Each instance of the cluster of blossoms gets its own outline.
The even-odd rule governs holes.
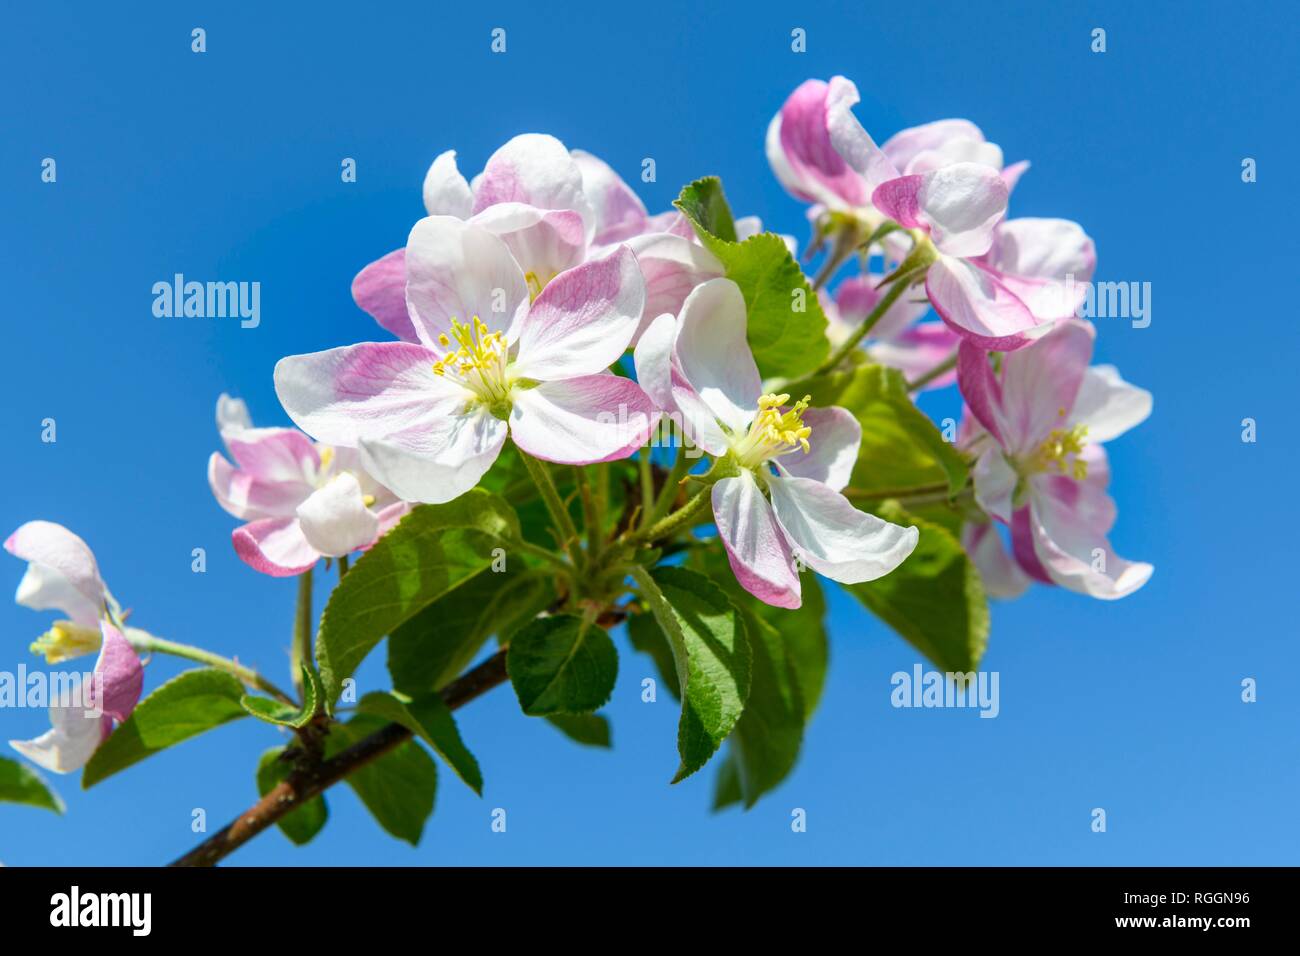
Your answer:
[[[234,550],[249,566],[270,576],[303,576],[320,561],[367,551],[417,505],[449,503],[477,487],[510,442],[536,476],[548,463],[582,468],[640,455],[650,477],[650,446],[662,417],[679,423],[706,466],[670,475],[697,484],[693,498],[625,539],[624,562],[639,548],[711,520],[738,583],[758,600],[783,608],[800,608],[802,569],[851,586],[898,570],[917,545],[920,532],[857,508],[847,494],[863,442],[862,423],[850,408],[814,406],[797,382],[765,380],[750,346],[747,295],[687,217],[676,210],[653,215],[608,165],[547,135],[525,134],[506,142],[471,181],[460,175],[454,151],[437,156],[423,182],[426,216],[413,224],[405,245],[363,268],[352,284],[354,299],[390,337],[282,359],[273,370],[276,394],[295,427],[254,427],[242,402],[221,395],[217,428],[229,457],[214,452],[207,467],[211,490],[221,507],[245,523],[233,531]],[[850,80],[808,81],[795,90],[767,128],[766,153],[779,182],[809,206],[813,252],[827,250],[814,287],[827,318],[830,357],[819,374],[871,362],[899,369],[917,390],[958,386],[966,408],[957,444],[972,466],[962,543],[994,596],[1014,596],[1036,580],[1100,598],[1119,598],[1143,586],[1153,569],[1116,556],[1107,538],[1116,516],[1103,444],[1147,417],[1152,399],[1108,366],[1092,366],[1094,327],[1073,317],[1096,263],[1093,243],[1078,224],[1058,219],[1006,219],[1009,195],[1028,164],[1004,165],[1002,151],[967,120],[945,120],[901,131],[878,147],[851,112],[859,97]],[[37,521],[15,531],[5,548],[30,564],[17,592],[20,604],[66,614],[33,646],[52,663],[97,651],[93,712],[71,701],[56,702],[49,733],[13,746],[46,769],[78,769],[139,700],[143,678],[140,652],[163,644],[126,624],[84,541],[60,526]],[[737,243],[763,231],[752,216],[734,222]],[[827,289],[838,270],[856,259],[860,272]]]
[[[833,300],[825,300],[835,343],[862,341],[871,357],[935,388],[958,382],[967,410],[961,429],[961,447],[974,458],[974,497],[991,522],[970,523],[962,537],[991,594],[1010,597],[1023,591],[1031,579],[1101,598],[1120,598],[1145,584],[1153,568],[1116,557],[1107,539],[1117,511],[1106,490],[1110,473],[1101,444],[1141,422],[1152,410],[1151,394],[1124,381],[1112,366],[1090,366],[1095,332],[1091,324],[1073,317],[1096,267],[1095,245],[1078,224],[1062,219],[1005,219],[1011,191],[1029,164],[1004,165],[1002,151],[968,120],[950,119],[903,130],[878,147],[851,111],[860,98],[852,81],[836,76],[828,82],[809,80],[795,90],[769,125],[766,152],[775,174],[792,195],[807,202],[818,242],[833,242],[832,252],[858,252],[864,264],[878,254],[897,285],[923,285],[923,299],[891,298],[882,290],[882,276],[869,273],[842,281]],[[993,523],[1009,528],[1013,554],[1009,559]],[[920,321],[932,306],[939,320]]]

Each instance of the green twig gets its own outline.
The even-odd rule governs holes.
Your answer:
[[[297,702],[288,694],[254,670],[232,660],[196,647],[167,640],[133,629],[128,638],[137,651],[148,653],[161,653],[186,659],[222,670],[232,675],[248,686],[255,687],[292,706],[297,706]]]
[[[580,568],[585,566],[576,528],[566,506],[561,499],[546,464],[519,449],[520,457],[537,487],[550,515],[560,545],[566,549],[575,568]]]

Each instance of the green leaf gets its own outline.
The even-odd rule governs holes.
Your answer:
[[[747,306],[747,338],[762,377],[792,378],[810,373],[830,352],[826,334],[827,320],[819,301],[802,270],[780,236],[764,232],[737,243],[732,215],[717,177],[706,177],[684,187],[674,205],[689,219],[701,241],[722,263],[726,277],[738,284]]]
[[[388,669],[396,689],[412,697],[439,690],[465,670],[493,633],[505,641],[521,626],[554,602],[555,590],[550,578],[521,566],[515,569],[513,561],[506,572],[481,571],[431,604],[390,634],[387,651]]]
[[[328,808],[322,795],[317,795],[279,819],[277,825],[287,838],[296,845],[304,845],[310,842],[325,825],[328,819]],[[288,762],[280,759],[286,748],[280,746],[269,749],[261,755],[256,772],[256,780],[259,796],[264,796],[289,775],[293,769]]]
[[[616,680],[618,665],[616,649],[605,630],[574,615],[557,615],[538,619],[516,633],[511,640],[507,654],[507,670],[524,713],[534,716],[583,713],[596,710],[609,700]]]
[[[895,502],[887,502],[878,510],[881,517],[898,524],[918,526],[920,534],[916,549],[896,570],[874,581],[845,586],[849,592],[929,658],[940,670],[965,673],[977,669],[987,642],[990,614],[979,574],[954,535],[941,526],[909,514]]]
[[[306,725],[316,714],[319,708],[320,688],[319,679],[312,668],[305,664],[301,666],[304,701],[302,708],[295,707],[274,699],[257,695],[245,694],[240,699],[241,706],[251,715],[269,723],[294,728],[300,728]]]
[[[636,614],[627,619],[627,631],[630,642],[635,649],[650,656],[655,664],[661,680],[676,700],[681,700],[681,691],[673,651],[668,639],[652,614]]]
[[[413,845],[418,845],[426,822],[433,812],[437,786],[437,763],[413,740],[406,740],[390,751],[354,771],[345,779],[375,819],[388,833]],[[363,714],[344,724],[336,724],[326,742],[326,758],[331,757],[387,725],[386,720]]]
[[[461,779],[477,794],[481,796],[483,783],[481,772],[477,761],[464,744],[451,712],[437,693],[430,693],[415,699],[403,699],[388,692],[375,692],[363,696],[358,705],[358,711],[402,725],[429,744],[452,768]]]
[[[684,779],[705,765],[737,724],[751,688],[751,651],[740,612],[718,586],[694,571],[678,567],[660,567],[650,574],[659,592],[645,594],[654,617],[672,650],[679,687],[685,692],[678,734],[678,748],[681,762],[672,783]]]
[[[970,469],[967,460],[942,434],[930,419],[913,404],[901,371],[869,363],[845,372],[833,373],[782,387],[793,395],[810,394],[813,407],[837,405],[847,408],[862,425],[862,442],[850,486],[857,491],[882,494],[945,482],[951,495],[966,485]]]
[[[571,739],[583,745],[606,748],[611,747],[611,733],[609,721],[605,716],[597,714],[578,714],[574,715],[556,714],[544,718]]]
[[[759,601],[738,584],[721,549],[698,550],[691,561],[725,591],[745,616],[753,656],[751,690],[743,713],[730,739],[726,761],[720,769],[715,788],[714,809],[743,802],[747,808],[783,781],[795,765],[802,745],[803,731],[820,698],[828,666],[829,644],[824,626],[825,602],[817,576],[808,572],[801,576],[802,605],[796,610],[776,608]]]
[[[138,704],[129,719],[115,729],[94,754],[83,770],[82,787],[88,788],[108,777],[158,752],[211,729],[247,715],[241,703],[245,691],[239,681],[228,673],[214,669],[196,669],[181,674],[160,686]]]
[[[711,238],[733,243],[737,242],[737,235],[731,210],[722,188],[720,179],[716,177],[705,177],[684,187],[674,204],[691,222],[697,231],[702,231]]]
[[[51,810],[58,814],[64,814],[65,806],[61,798],[53,791],[39,774],[25,765],[5,757],[0,757],[0,802],[8,802],[28,805]]]
[[[519,527],[511,507],[501,498],[476,488],[447,504],[418,506],[359,559],[332,594],[322,617],[316,652],[326,707],[331,708],[341,693],[343,684],[380,640],[443,595],[491,563],[493,548],[505,547],[518,538]]]

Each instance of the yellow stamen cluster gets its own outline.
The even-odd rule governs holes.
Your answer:
[[[1087,445],[1087,425],[1078,424],[1069,429],[1054,429],[1033,454],[1033,468],[1038,471],[1054,470],[1063,475],[1068,475],[1076,480],[1084,480],[1087,476],[1087,462],[1078,457]]]
[[[52,628],[29,646],[32,653],[44,656],[48,664],[53,664],[92,653],[99,650],[102,640],[101,632],[97,629],[87,628],[66,620],[55,622]]]
[[[759,410],[746,436],[735,448],[737,457],[744,466],[752,467],[771,459],[801,449],[807,453],[810,449],[811,427],[803,423],[802,414],[809,406],[811,396],[805,396],[783,413],[780,409],[790,401],[790,395],[769,393],[759,398]]]
[[[504,333],[491,331],[477,315],[468,323],[461,323],[455,317],[451,317],[451,334],[442,333],[437,340],[444,349],[452,349],[453,341],[457,347],[433,365],[433,372],[439,376],[451,375],[486,400],[498,400],[506,397],[505,369],[508,346]]]

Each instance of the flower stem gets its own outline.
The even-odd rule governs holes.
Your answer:
[[[297,702],[288,694],[254,670],[232,660],[194,646],[171,641],[133,629],[130,635],[130,642],[138,652],[162,653],[201,663],[227,672],[248,686],[255,687],[289,705],[296,706]]]
[[[944,375],[957,366],[959,351],[955,350],[946,359],[908,384],[908,391],[915,391],[921,388]]]
[[[583,513],[583,522],[587,537],[587,553],[589,560],[593,562],[597,560],[601,544],[601,523],[596,502],[596,494],[582,466],[573,466],[575,481],[579,492]]]
[[[642,523],[646,521],[653,510],[655,501],[653,472],[649,446],[640,450],[638,463],[640,478]]]
[[[711,500],[711,487],[705,487],[700,491],[680,509],[655,523],[628,536],[626,540],[629,544],[646,544],[668,537],[677,532],[688,528],[696,522],[701,513],[709,507]]]
[[[511,544],[514,548],[545,561],[568,574],[573,570],[572,566],[562,558],[548,550],[521,539]]]
[[[291,666],[292,678],[295,689],[301,700],[303,694],[302,679],[302,666],[311,660],[312,650],[312,582],[313,569],[309,569],[298,577],[298,588],[291,658]],[[342,575],[344,566],[340,562],[340,574]]]
[[[664,518],[669,512],[676,497],[681,481],[689,471],[693,461],[687,456],[684,444],[678,450],[678,456],[664,483],[653,506],[643,514],[642,526],[647,527]]]
[[[889,290],[855,330],[832,353],[812,374],[817,375],[833,370],[852,352],[910,285],[904,278],[893,282]]]
[[[546,464],[519,449],[520,457],[537,487],[550,515],[559,543],[566,549],[575,568],[582,568],[584,563],[577,530],[569,513],[560,497]]]

